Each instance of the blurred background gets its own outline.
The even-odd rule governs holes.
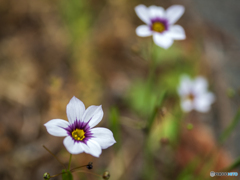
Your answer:
[[[134,0],[130,1],[124,0],[50,0],[35,1],[31,0],[0,0],[0,180],[7,180],[42,179],[44,173],[48,172],[52,175],[60,173],[62,167],[41,145],[46,146],[67,165],[69,156],[62,142],[64,138],[54,137],[48,134],[43,124],[54,118],[67,119],[65,107],[73,95],[83,101],[87,107],[91,105],[103,105],[104,117],[99,126],[111,129],[117,142],[115,145],[103,151],[99,159],[86,154],[73,155],[72,167],[86,164],[91,160],[94,164],[93,172],[101,174],[106,170],[110,172],[112,180],[137,180],[150,179],[173,180],[209,179],[210,171],[220,172],[227,167],[237,159],[240,154],[240,127],[238,123],[224,144],[220,146],[217,141],[226,127],[231,123],[240,105],[240,47],[240,1],[236,0],[177,0]],[[136,27],[144,23],[135,14],[134,7],[140,4],[161,6],[165,8],[175,4],[185,5],[185,13],[176,24],[182,25],[186,32],[186,40],[174,42],[174,45],[167,50],[154,46],[153,56],[157,61],[156,77],[154,83],[154,87],[146,98],[144,94],[145,83],[149,72],[149,64],[147,50],[153,38],[141,38],[136,36],[135,31]],[[216,100],[210,112],[204,114],[195,112],[184,114],[180,109],[178,96],[176,90],[179,83],[179,76],[184,73],[194,76],[201,75],[208,79],[210,91],[215,92]],[[147,137],[143,130],[147,120],[153,111],[155,102],[164,92],[168,93],[154,120],[154,125]],[[74,173],[74,179],[100,179],[90,174]],[[191,130],[187,127],[189,121],[193,126]]]

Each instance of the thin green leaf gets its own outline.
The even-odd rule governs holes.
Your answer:
[[[239,156],[235,162],[234,162],[228,167],[221,171],[223,172],[227,172],[231,171],[236,168],[240,166],[240,158]]]
[[[240,119],[240,109],[239,109],[236,114],[230,125],[226,128],[220,137],[220,141],[219,139],[220,144],[223,144],[225,141],[229,136],[234,129],[237,125]]]
[[[155,118],[159,111],[160,107],[161,107],[164,100],[166,96],[166,91],[163,91],[163,92],[160,96],[157,101],[154,109],[152,113],[148,122],[147,131],[149,131],[153,123]]]

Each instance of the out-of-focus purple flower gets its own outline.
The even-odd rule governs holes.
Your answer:
[[[182,40],[186,38],[184,29],[181,26],[173,24],[181,17],[184,12],[184,7],[180,5],[174,5],[170,7],[165,11],[162,7],[155,6],[151,6],[147,8],[145,5],[139,5],[135,7],[135,11],[138,16],[142,21],[146,23],[146,25],[140,25],[136,30],[136,34],[139,36],[144,37],[153,35],[153,40],[155,44],[165,49],[169,48],[173,43],[174,40]]]

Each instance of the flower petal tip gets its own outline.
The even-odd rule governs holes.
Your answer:
[[[137,5],[134,9],[136,10],[134,11],[137,11],[142,8],[148,8],[145,6],[146,5],[141,4]]]

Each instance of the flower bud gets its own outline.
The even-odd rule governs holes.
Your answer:
[[[89,169],[92,169],[93,167],[92,163],[93,165],[93,162],[89,162],[87,166],[85,166]]]
[[[110,177],[110,173],[107,171],[106,170],[103,174],[102,178],[106,180],[108,180]]]
[[[50,174],[46,172],[45,174],[44,172],[43,178],[47,180],[51,179],[50,178]]]

